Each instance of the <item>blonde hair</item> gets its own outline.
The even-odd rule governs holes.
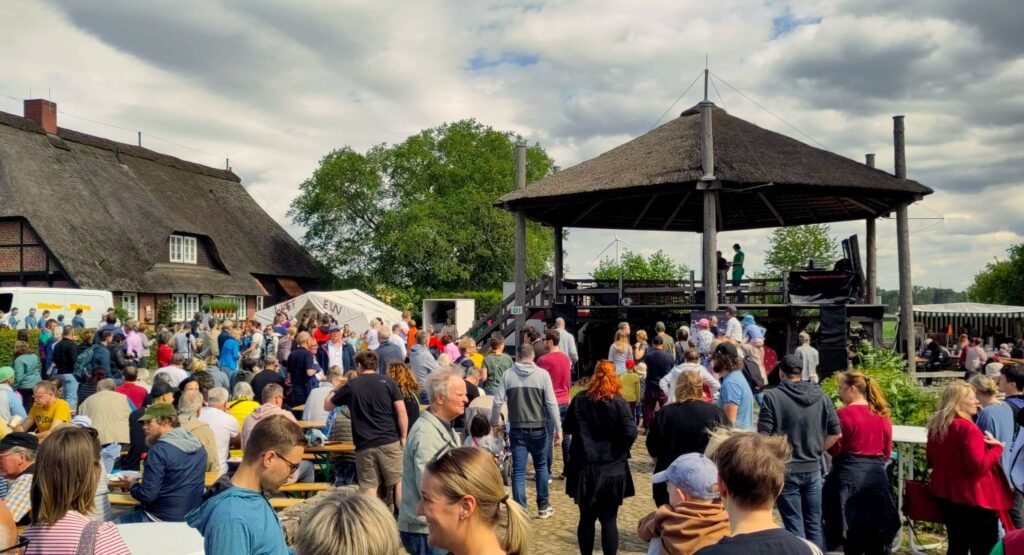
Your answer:
[[[674,395],[676,402],[681,402],[689,400],[701,400],[704,396],[704,389],[703,391],[704,382],[698,373],[693,371],[684,371],[679,374],[675,386]]]
[[[193,373],[207,370],[207,364],[203,360],[197,359],[193,359],[191,366],[191,370]]]
[[[720,481],[725,484],[727,494],[739,508],[750,510],[770,508],[782,490],[786,473],[786,468],[791,452],[791,447],[785,436],[764,436],[752,431],[735,430],[728,433],[721,433],[719,438],[725,437],[708,456],[717,465]]]
[[[446,353],[440,353],[437,360],[439,366],[452,366],[453,364],[450,356]]]
[[[475,447],[461,447],[449,451],[427,465],[426,470],[438,481],[443,496],[450,502],[454,503],[466,496],[472,496],[477,504],[475,515],[496,531],[500,517],[500,507],[505,506],[507,514],[506,534],[501,547],[510,555],[526,555],[528,547],[527,540],[529,521],[524,509],[506,494],[501,476],[489,452]]]
[[[39,447],[36,459],[36,468],[44,471],[33,473],[30,497],[31,505],[30,515],[33,525],[54,525],[71,510],[87,516],[92,512],[97,484],[101,477],[100,446],[95,429],[72,426],[65,426],[57,429]]]
[[[990,377],[982,374],[976,374],[969,380],[969,384],[973,387],[976,393],[985,395],[990,397],[996,395],[998,391],[996,384]]]
[[[646,342],[648,340],[648,336],[645,330],[641,329],[636,331],[636,336],[638,341]]]
[[[629,343],[629,339],[628,334],[620,330],[616,332],[615,339],[613,346],[614,349],[619,352],[631,352],[632,349]]]
[[[937,407],[927,424],[928,438],[944,439],[950,425],[958,414],[959,406],[969,395],[973,394],[973,388],[966,382],[959,380],[950,384],[943,390]]]
[[[337,492],[319,503],[309,517],[304,520],[299,530],[295,551],[304,555],[365,554],[395,555],[402,552],[396,521],[385,505],[378,498],[353,492]]]

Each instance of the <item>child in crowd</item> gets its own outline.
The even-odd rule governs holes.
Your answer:
[[[651,480],[655,483],[667,483],[670,504],[661,506],[640,520],[638,527],[638,535],[642,540],[650,542],[652,547],[648,552],[664,555],[686,555],[694,553],[703,547],[715,544],[730,532],[729,520],[719,492],[717,468],[711,460],[698,453],[689,453],[679,456],[666,470],[654,474]]]
[[[504,449],[501,441],[493,435],[491,426],[487,417],[482,414],[476,414],[471,421],[469,429],[464,445],[468,447],[477,447],[488,451],[492,456],[497,457],[503,453]]]
[[[621,376],[622,388],[622,396],[628,402],[636,423],[639,424],[639,408],[641,380],[636,368],[634,361],[630,359],[626,361],[627,372]]]

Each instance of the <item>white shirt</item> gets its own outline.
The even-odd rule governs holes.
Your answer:
[[[330,382],[322,382],[319,387],[315,388],[309,393],[303,409],[303,420],[312,421],[319,421],[326,422],[329,414],[324,408],[324,404],[327,397],[333,393],[334,387]]]
[[[579,358],[578,351],[575,339],[573,335],[563,328],[559,328],[559,344],[558,346],[561,351],[567,354],[572,362],[574,363],[578,362]]]
[[[393,334],[389,337],[388,341],[396,345],[402,350],[403,358],[407,356],[407,347],[405,343],[401,338],[401,337],[395,334]]]
[[[408,336],[410,329],[409,323],[404,320],[398,322],[400,330],[400,335],[403,340],[408,341]]]
[[[689,371],[697,372],[705,384],[709,386],[711,393],[713,399],[717,398],[721,386],[719,380],[714,377],[706,368],[698,363],[685,363],[673,367],[671,371],[663,377],[658,385],[668,398],[667,404],[671,404],[675,402],[675,389],[678,378],[681,373]]]
[[[732,317],[728,320],[725,335],[733,339],[738,342],[742,341],[743,337],[743,332],[742,325],[736,317]]]
[[[187,372],[181,368],[174,366],[167,366],[159,369],[154,373],[152,379],[154,383],[158,376],[166,373],[169,379],[167,380],[172,387],[177,388],[181,381],[185,380],[188,376]]]
[[[240,428],[236,418],[219,409],[211,407],[204,407],[200,413],[199,419],[210,427],[214,434],[218,457],[219,471],[222,475],[228,472],[227,460],[229,456],[230,441],[240,433]]]
[[[371,328],[366,331],[365,336],[366,343],[369,350],[375,350],[379,348],[379,343],[378,334],[376,329]]]
[[[336,345],[329,340],[325,345],[328,355],[328,368],[322,369],[325,371],[329,370],[331,367],[338,366],[344,370],[348,370],[344,366],[343,360],[344,360],[343,354],[344,340]]]

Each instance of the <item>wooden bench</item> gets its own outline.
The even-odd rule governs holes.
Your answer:
[[[133,498],[130,494],[122,493],[109,493],[108,496],[109,501],[112,506],[126,506],[135,507],[140,505],[139,501]]]
[[[299,498],[280,498],[276,497],[269,500],[271,506],[274,510],[279,511],[295,505],[303,503],[306,500]]]
[[[916,381],[920,381],[930,379],[938,379],[942,380],[955,379],[962,379],[965,373],[961,371],[935,371],[933,372],[911,372],[910,377]]]
[[[278,491],[300,497],[307,497],[312,493],[327,491],[330,487],[329,483],[321,482],[314,482],[312,483],[297,483],[281,486]]]

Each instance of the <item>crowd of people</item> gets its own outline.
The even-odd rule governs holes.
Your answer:
[[[95,332],[45,319],[36,349],[20,336],[12,366],[0,368],[0,546],[22,542],[26,553],[128,553],[117,526],[181,521],[199,532],[209,553],[288,553],[289,547],[267,496],[286,484],[315,481],[317,469],[303,456],[308,446],[327,439],[353,445],[331,461],[333,485],[354,485],[358,493],[334,492],[303,520],[294,548],[299,554],[356,553],[526,553],[531,520],[554,515],[550,482],[559,478],[578,511],[576,538],[581,553],[617,553],[621,505],[636,493],[634,479],[652,480],[652,511],[638,522],[635,534],[662,554],[769,552],[807,554],[842,548],[848,553],[886,553],[900,525],[886,470],[892,454],[891,412],[879,384],[855,369],[838,375],[840,410],[818,385],[818,354],[804,333],[792,354],[777,357],[756,320],[727,306],[723,322],[711,317],[674,330],[658,321],[650,333],[620,322],[607,354],[573,393],[572,377],[580,362],[576,339],[559,318],[544,330],[528,328],[509,355],[503,337],[491,337],[482,347],[450,326],[417,326],[408,312],[393,326],[376,319],[360,334],[326,316],[290,319],[280,314],[272,323],[216,321],[201,312],[188,322],[152,329],[109,313]],[[1024,501],[1004,477],[1024,405],[1024,366],[1006,365],[947,387],[927,428],[932,490],[948,528],[950,553],[989,553],[1003,532],[1022,527]],[[638,436],[655,462],[652,476],[635,478],[628,462]],[[125,487],[138,509],[118,515],[109,502],[111,487]],[[533,460],[534,513],[527,504],[527,465]],[[307,430],[299,426],[293,408],[301,405]],[[553,454],[561,448],[560,473]]]

